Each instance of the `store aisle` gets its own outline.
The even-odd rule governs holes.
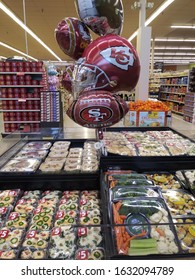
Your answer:
[[[83,138],[87,139],[94,138],[95,136],[95,130],[82,127],[74,122],[66,115],[64,117],[64,136],[67,138]],[[187,122],[183,120],[180,116],[174,114],[172,118],[172,123],[171,127],[181,133],[194,140],[195,140],[195,125]],[[1,133],[4,132],[3,123],[3,115],[4,114],[0,113],[0,133]],[[115,127],[119,127],[123,126],[123,122],[122,121],[114,125]],[[0,138],[1,138],[1,134],[0,134]]]

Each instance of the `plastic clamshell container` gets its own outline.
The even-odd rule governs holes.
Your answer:
[[[156,186],[160,187],[163,191],[165,191],[169,189],[181,189],[182,187],[182,185],[179,179],[173,174],[166,172],[155,172],[151,173],[146,173],[146,177],[150,180],[152,180]]]
[[[11,172],[9,173],[16,172],[35,172],[40,164],[40,160],[38,159],[33,158],[29,158],[27,159],[12,159],[7,162],[1,169],[0,172]]]
[[[191,216],[195,214],[195,199],[193,195],[186,191],[182,190],[169,190],[171,191],[163,192],[163,196],[169,209],[171,214],[173,217],[178,216]]]

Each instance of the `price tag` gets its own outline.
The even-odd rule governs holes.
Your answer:
[[[7,210],[7,207],[4,207],[0,208],[0,214],[5,214]]]
[[[78,235],[79,237],[83,236],[87,236],[87,228],[81,227],[82,228],[78,228]]]
[[[19,204],[23,204],[21,205],[25,204],[26,200],[24,199],[20,199],[19,201],[18,199],[17,205]]]
[[[81,199],[80,201],[80,205],[85,205],[87,202],[87,200],[85,199]]]
[[[17,72],[16,75],[19,76],[24,76],[25,74],[25,72]]]
[[[159,115],[158,112],[154,111],[152,111],[148,113],[148,118],[151,119],[157,119]]]
[[[13,212],[11,213],[10,214],[8,219],[10,220],[13,220],[17,218],[19,214],[20,213],[15,212]]]
[[[6,239],[9,233],[9,230],[0,230],[0,238],[2,238]]]
[[[33,212],[34,215],[39,214],[41,211],[42,213],[42,207],[35,209]]]
[[[9,196],[16,196],[17,192],[13,190],[9,191]]]
[[[56,215],[56,219],[60,219],[64,217],[64,211],[60,211],[62,210],[58,211],[57,211]]]
[[[66,204],[67,200],[68,199],[64,198],[60,200],[60,206],[62,204]]]
[[[27,234],[27,238],[35,238],[35,237],[37,233],[37,231],[35,230],[30,230]]]
[[[88,215],[88,212],[83,210],[82,212],[81,210],[79,214],[80,218],[85,217],[89,216]]]
[[[57,227],[59,228],[53,228],[52,232],[52,236],[60,235],[61,233],[61,228]]]
[[[80,260],[88,260],[89,252],[86,250],[81,250],[78,252],[78,256],[77,259]]]

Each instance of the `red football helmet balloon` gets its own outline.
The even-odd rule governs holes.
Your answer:
[[[76,60],[80,58],[85,48],[89,45],[92,40],[88,29],[85,24],[77,19],[78,18],[67,17],[60,22],[55,30],[55,34],[57,42],[59,46],[65,54]]]
[[[85,127],[92,128],[99,128],[108,127],[113,125],[121,120],[125,115],[128,111],[128,107],[125,101],[124,101],[118,96],[112,94],[112,93],[103,90],[101,91],[91,91],[81,94],[78,99],[73,101],[66,113],[70,118],[78,124]]]
[[[140,72],[140,62],[136,51],[132,44],[125,39],[117,35],[108,34],[110,35],[100,37],[92,42],[85,50],[81,59],[78,60],[75,66],[73,73],[73,85],[75,93],[80,93],[84,90],[85,91],[94,89],[99,90],[104,89],[112,92],[116,92],[122,90],[130,91],[134,89],[138,81]]]
[[[62,81],[62,85],[67,91],[72,92],[72,74],[74,69],[74,65],[71,65],[67,66],[63,73]]]

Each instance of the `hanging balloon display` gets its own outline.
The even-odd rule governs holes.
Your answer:
[[[73,89],[74,93],[78,94],[83,91],[94,90],[99,90],[103,89],[112,92],[116,92],[122,90],[130,91],[134,89],[138,81],[140,72],[140,63],[139,58],[135,49],[132,44],[125,39],[120,36],[111,34],[109,35],[100,37],[92,42],[85,50],[83,54],[83,57],[76,62],[73,73]]]
[[[76,18],[71,17],[67,17],[60,22],[55,30],[55,34],[56,40],[59,46],[64,53],[69,56],[73,59],[77,60],[81,57],[84,50],[90,43],[92,41],[91,36],[88,29],[84,23],[80,21]]]
[[[125,101],[121,99],[121,98],[106,91],[102,90],[103,91],[90,91],[79,96],[79,98],[73,102],[67,111],[67,115],[74,121],[78,124],[85,127],[92,128],[99,128],[108,127],[113,125],[121,120],[125,115],[128,111],[128,107]]]
[[[116,34],[120,35],[122,31],[123,23],[123,8],[121,0],[75,0],[75,2],[76,8],[81,20],[95,33],[99,35]]]
[[[62,81],[62,85],[67,91],[72,92],[72,74],[74,69],[74,65],[71,65],[67,66],[63,73]]]

